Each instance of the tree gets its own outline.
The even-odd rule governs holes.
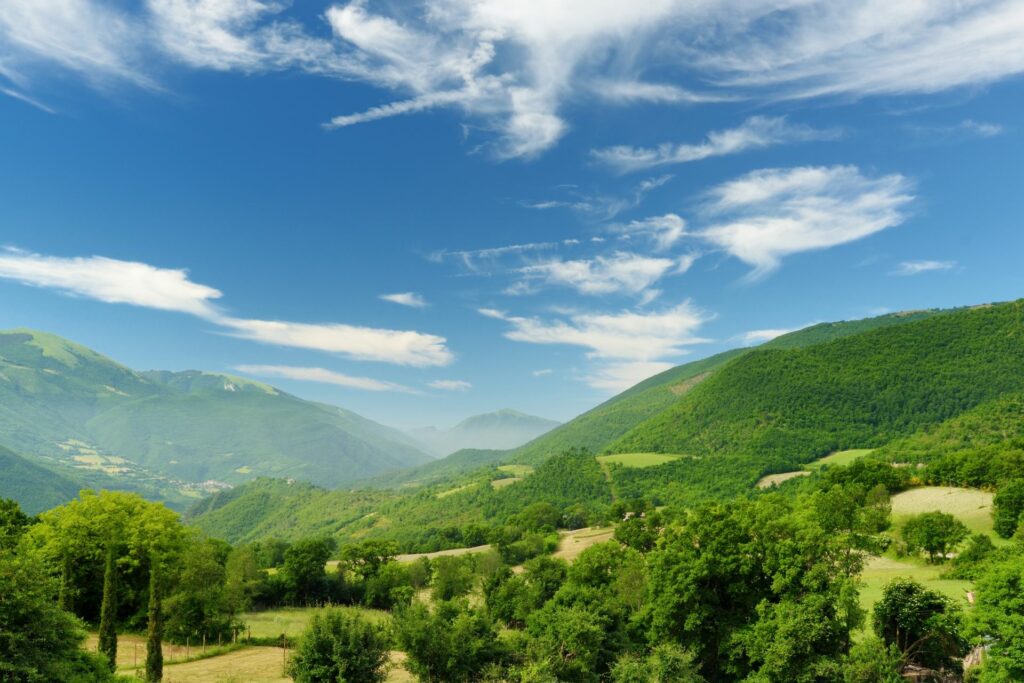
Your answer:
[[[1021,517],[1024,512],[1024,479],[1017,478],[1000,485],[994,499],[994,507],[993,511],[995,532],[1003,538],[1011,538],[1018,527]]]
[[[705,683],[700,675],[692,654],[675,644],[664,644],[655,647],[646,657],[627,655],[618,660],[611,673],[612,683]]]
[[[384,565],[393,560],[397,552],[397,545],[392,541],[372,539],[344,547],[341,553],[341,562],[346,570],[364,579],[376,575]]]
[[[14,548],[21,537],[32,521],[21,509],[17,502],[10,499],[0,498],[0,550]]]
[[[990,642],[984,665],[985,681],[1013,681],[1024,680],[1024,554],[1019,548],[989,565],[978,581],[977,590],[978,597],[974,612],[976,630],[985,636]]]
[[[969,532],[965,525],[953,515],[936,511],[919,514],[910,518],[904,525],[902,532],[904,540],[911,551],[923,550],[928,553],[929,562],[941,561],[965,539]]]
[[[104,654],[112,670],[116,670],[117,640],[116,626],[117,616],[117,595],[115,553],[113,544],[108,544],[107,548],[99,629],[99,651]]]
[[[17,555],[8,550],[0,550],[0,657],[0,680],[22,683],[99,683],[111,680],[110,670],[101,657],[86,653],[80,648],[86,634],[78,619],[57,606],[53,598],[57,591],[57,585],[36,558],[29,554]]]
[[[166,631],[172,641],[183,642],[190,638],[195,642],[204,637],[212,639],[228,637],[232,630],[232,611],[227,598],[225,586],[226,571],[222,561],[223,554],[219,542],[196,538],[179,559],[177,584],[167,603]]]
[[[873,629],[887,646],[893,645],[899,649],[904,663],[914,664],[932,670],[959,672],[961,668],[961,658],[966,654],[967,642],[963,634],[962,611],[946,597],[909,579],[897,579],[884,587],[882,599],[876,604],[873,614]]]
[[[420,602],[397,610],[395,621],[395,636],[399,647],[408,654],[407,668],[422,681],[444,681],[448,683],[466,683],[480,679],[480,674],[487,666],[501,661],[505,654],[497,635],[497,629],[485,612],[470,607],[464,598],[452,601],[438,603],[432,611]]]
[[[475,578],[468,556],[439,556],[433,562],[432,596],[434,600],[443,601],[466,595],[472,589]]]
[[[266,576],[265,571],[260,568],[256,548],[252,545],[245,545],[234,548],[229,555],[225,568],[225,597],[230,611],[235,612],[247,611],[252,608],[257,597],[262,591]]]
[[[843,683],[904,683],[901,673],[901,653],[894,644],[886,645],[876,636],[870,636],[855,644],[842,662]]]
[[[162,680],[163,668],[163,658],[162,647],[163,635],[162,580],[160,564],[156,556],[152,556],[150,562],[150,577],[146,653],[145,680],[151,683],[156,683]]]
[[[315,615],[306,629],[289,667],[289,674],[298,683],[379,683],[385,680],[389,658],[389,639],[382,628],[369,623],[359,616],[334,608]]]
[[[290,601],[295,604],[308,604],[325,599],[329,591],[326,573],[326,563],[336,547],[334,538],[309,538],[298,541],[285,551],[284,558],[283,575],[288,589]]]

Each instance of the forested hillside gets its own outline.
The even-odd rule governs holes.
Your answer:
[[[26,512],[34,514],[63,503],[75,497],[80,487],[79,483],[34,463],[1,446],[0,447],[0,499],[6,498],[17,501]]]
[[[28,329],[0,333],[0,443],[30,459],[40,459],[106,487],[141,491],[150,497],[179,502],[203,489],[207,480],[238,483],[262,475],[300,478],[333,486],[397,468],[429,462],[432,458],[420,450],[409,436],[337,407],[305,401],[264,384],[228,375],[199,372],[136,372],[82,346],[51,335]],[[32,510],[43,505],[25,501]]]
[[[724,454],[787,458],[797,465],[836,450],[881,446],[893,439],[943,421],[1001,395],[1024,390],[1024,303],[1018,302],[962,310],[865,332],[803,348],[753,350],[727,365],[669,409],[629,431],[607,449],[614,452],[651,451],[709,455]]]
[[[510,461],[533,464],[568,448],[587,448],[595,452],[604,451],[616,440],[641,423],[658,415],[675,404],[696,386],[735,359],[755,349],[741,348],[724,352],[704,359],[681,365],[649,378],[561,426],[510,453]],[[925,319],[948,311],[928,310],[896,313],[861,320],[822,323],[780,336],[756,348],[761,349],[790,349],[801,348],[873,330]]]

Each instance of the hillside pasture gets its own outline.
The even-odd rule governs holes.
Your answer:
[[[810,471],[802,470],[794,471],[767,475],[758,480],[756,487],[760,489],[765,489],[782,484],[784,482],[799,477],[811,475]]]
[[[611,540],[614,533],[614,527],[592,527],[566,532],[562,534],[558,547],[552,556],[571,563],[585,550],[591,546]]]
[[[322,609],[317,607],[303,608],[288,607],[258,612],[242,613],[238,618],[245,625],[246,630],[240,637],[251,635],[252,639],[279,638],[282,634],[290,638],[298,638],[305,629],[312,616]],[[340,609],[357,614],[374,623],[380,623],[386,620],[390,615],[386,611],[355,607],[340,607]]]
[[[972,590],[972,583],[968,581],[947,579],[940,578],[940,574],[948,568],[943,565],[930,565],[911,559],[901,560],[888,557],[871,557],[867,562],[861,575],[860,604],[868,613],[868,620],[875,604],[881,599],[884,586],[896,578],[910,578],[929,588],[945,595],[966,608],[968,604],[966,597],[967,591]]]
[[[653,467],[677,460],[685,456],[677,454],[670,454],[647,452],[640,452],[636,453],[626,453],[596,456],[599,463],[606,464],[615,464],[633,468],[642,468]]]
[[[926,512],[939,511],[953,515],[962,521],[972,533],[984,533],[997,540],[993,532],[992,507],[994,493],[974,489],[939,486],[930,486],[911,489],[895,495],[891,498],[893,525],[900,527],[909,517]]]
[[[804,468],[810,470],[816,470],[826,466],[845,466],[873,452],[875,449],[849,449],[851,450],[838,451],[807,464]]]
[[[532,466],[520,464],[508,464],[504,465],[497,466],[497,470],[511,474],[512,476],[521,478],[529,475],[533,473],[534,469]]]

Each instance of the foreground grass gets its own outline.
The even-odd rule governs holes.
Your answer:
[[[245,635],[251,635],[253,639],[278,638],[283,634],[290,639],[297,638],[302,634],[313,615],[323,609],[318,607],[302,608],[293,608],[289,607],[257,612],[242,613],[238,618],[246,627]],[[380,610],[348,606],[339,608],[352,613],[356,613],[374,623],[380,623],[388,619],[390,613]]]

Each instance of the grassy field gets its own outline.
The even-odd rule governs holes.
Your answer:
[[[925,512],[939,511],[954,515],[959,519],[974,533],[984,533],[1001,542],[1005,542],[994,535],[991,513],[993,497],[992,493],[974,489],[951,487],[920,487],[900,493],[892,497],[892,513],[894,526],[899,527],[908,517]]]
[[[515,477],[524,477],[534,473],[534,468],[528,465],[516,464],[509,464],[507,465],[502,465],[497,467],[498,470],[509,473]]]
[[[501,489],[511,485],[519,482],[523,480],[523,477],[507,477],[509,478],[496,479],[491,481],[492,488],[496,489]]]
[[[248,647],[230,653],[186,663],[165,666],[163,679],[164,683],[286,683],[293,680],[283,674],[285,652],[281,648],[271,647]]]
[[[848,465],[858,459],[871,453],[875,449],[852,449],[850,450],[838,451],[815,461],[805,465],[805,469],[812,470],[816,470],[828,465],[843,466]]]
[[[238,616],[240,620],[250,630],[252,638],[276,638],[283,634],[290,638],[294,638],[301,635],[312,616],[322,608],[284,608],[259,612],[244,613]],[[387,619],[389,614],[385,611],[354,607],[343,607],[344,610],[357,612],[371,621],[378,623]]]
[[[634,468],[641,468],[652,467],[676,460],[685,456],[674,454],[652,453],[626,453],[624,454],[618,454],[597,456],[597,460],[602,463],[612,463]]]
[[[860,593],[861,606],[869,612],[881,598],[883,587],[892,580],[898,578],[912,578],[927,587],[946,595],[963,606],[967,608],[966,592],[971,589],[972,584],[968,581],[942,579],[938,577],[946,567],[942,565],[928,565],[913,559],[899,560],[888,557],[874,557],[869,560],[861,576],[863,583]]]
[[[553,556],[571,563],[585,550],[593,545],[611,540],[615,529],[611,527],[591,527],[572,531],[563,534],[558,547]]]
[[[811,473],[807,471],[794,471],[790,472],[767,475],[761,478],[756,484],[757,488],[764,489],[783,483],[783,482],[797,477],[807,476]]]

